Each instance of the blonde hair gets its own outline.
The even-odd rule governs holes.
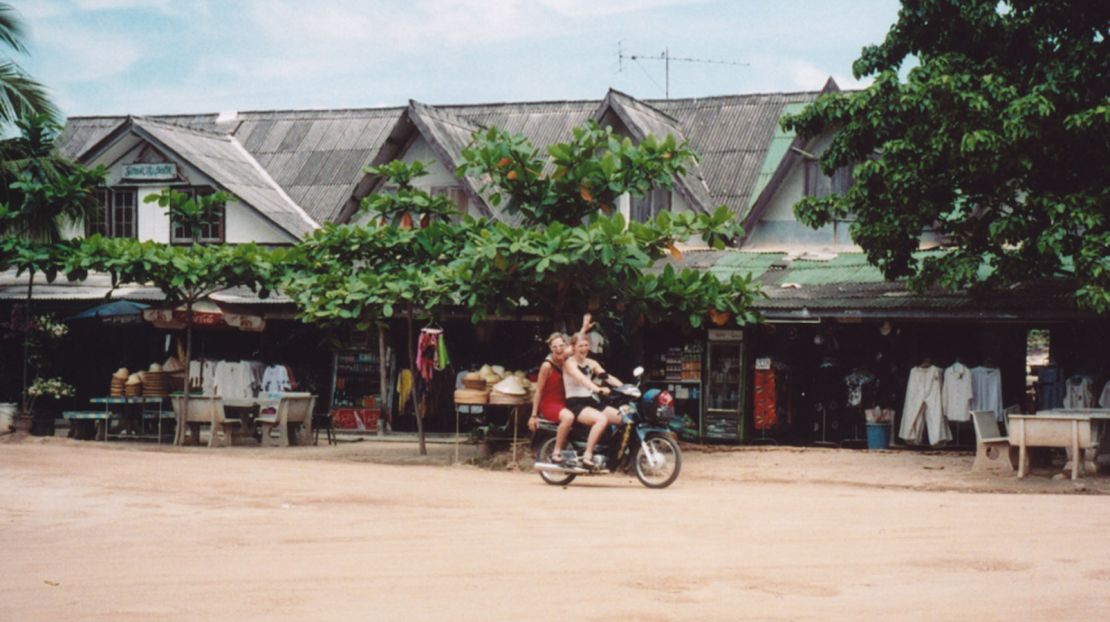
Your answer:
[[[588,342],[588,336],[584,334],[580,333],[575,333],[570,339],[570,345],[574,346],[581,342],[585,341]]]
[[[563,333],[559,332],[553,332],[546,340],[547,345],[549,346],[557,339],[562,339],[565,343],[567,340],[566,336]]]

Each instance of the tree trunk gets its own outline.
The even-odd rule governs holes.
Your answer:
[[[22,371],[21,417],[30,417],[28,398],[29,378],[29,346],[32,317],[31,311],[34,271],[30,271],[28,277],[28,282],[24,322],[23,356]]]
[[[182,401],[184,411],[176,430],[174,444],[179,446],[184,444],[185,436],[185,430],[188,425],[184,422],[188,419],[190,397],[189,376],[191,363],[192,347],[192,330],[193,326],[192,309],[192,301],[191,299],[186,302],[186,345],[184,366],[185,368],[185,374],[184,393]],[[196,439],[199,445],[199,439]]]
[[[423,424],[424,408],[424,392],[420,388],[420,383],[416,381],[419,373],[416,367],[415,358],[415,345],[413,331],[413,310],[411,304],[408,309],[407,326],[410,370],[413,374],[413,398],[415,407],[416,415],[419,444],[419,455],[427,455],[425,436]]]
[[[379,322],[377,326],[378,332],[379,368],[379,380],[380,384],[379,399],[379,415],[378,430],[379,434],[384,433],[385,423],[385,415],[388,411],[388,404],[386,403],[388,374],[386,368],[386,347],[384,342],[385,336],[384,326]]]

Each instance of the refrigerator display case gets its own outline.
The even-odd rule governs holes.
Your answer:
[[[710,330],[708,335],[704,396],[703,437],[708,440],[743,441],[745,435],[743,378],[744,374],[744,355],[741,331],[721,330]]]
[[[336,351],[333,361],[333,389],[331,397],[331,414],[334,426],[341,429],[376,430],[380,409],[377,403],[380,390],[380,361],[376,350],[351,350]]]

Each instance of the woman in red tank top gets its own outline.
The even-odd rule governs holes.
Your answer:
[[[562,462],[562,454],[567,438],[575,420],[574,414],[565,407],[565,392],[562,376],[563,365],[571,351],[564,334],[555,332],[546,339],[551,352],[541,365],[535,387],[536,388],[531,416],[528,422],[529,429],[533,432],[537,430],[538,419],[541,415],[550,422],[559,424],[552,458],[553,462]],[[591,324],[589,313],[584,317],[582,332],[586,332]]]

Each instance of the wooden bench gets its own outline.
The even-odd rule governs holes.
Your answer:
[[[981,471],[994,470],[1009,473],[1014,472],[1014,453],[1018,448],[1011,446],[1009,437],[1002,435],[999,429],[997,419],[994,411],[971,411],[971,415],[976,436],[976,456],[972,466],[972,471]]]
[[[108,421],[111,414],[105,410],[97,410],[95,411],[62,411],[62,417],[71,423],[71,436],[83,440],[91,439],[106,440]],[[75,422],[78,426],[74,427]]]
[[[1027,447],[1052,447],[1069,449],[1071,453],[1071,480],[1077,479],[1083,460],[1081,451],[1097,447],[1097,437],[1093,429],[1095,423],[1090,416],[1058,414],[1042,414],[1038,415],[1011,415],[1008,423],[1011,441],[1019,447],[1018,477],[1023,479],[1029,468]]]
[[[303,438],[307,440],[312,435],[312,415],[316,397],[309,393],[283,393],[274,413],[261,413],[255,420],[261,427],[261,442],[263,446],[287,446],[296,442],[296,427],[300,425],[303,430]],[[279,435],[275,441],[271,432],[276,428]]]

